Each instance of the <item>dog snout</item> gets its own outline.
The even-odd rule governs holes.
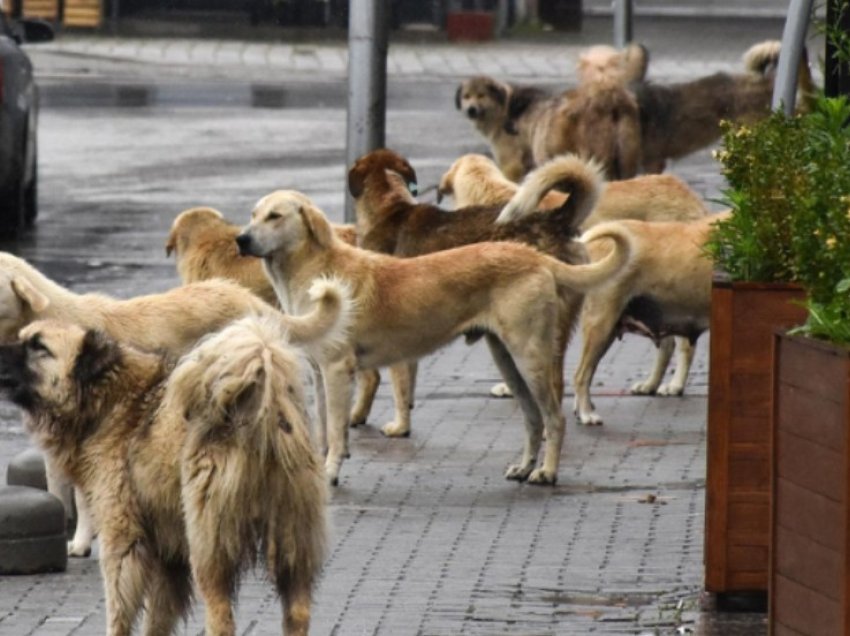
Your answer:
[[[480,110],[474,105],[469,105],[466,110],[467,115],[470,119],[474,119],[478,118],[480,114]]]
[[[251,236],[245,232],[241,232],[235,239],[241,256],[248,256],[252,254],[251,250],[252,242]]]

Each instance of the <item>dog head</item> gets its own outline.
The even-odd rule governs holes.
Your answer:
[[[450,167],[442,176],[439,183],[437,194],[438,204],[445,195],[456,195],[457,186],[465,185],[468,179],[478,180],[496,176],[504,178],[497,165],[489,158],[480,154],[471,153],[462,156],[454,161]]]
[[[504,118],[507,105],[511,91],[510,86],[487,76],[476,76],[463,81],[459,86],[455,95],[455,105],[466,117],[480,126],[499,126]]]
[[[323,250],[331,247],[337,240],[330,224],[325,216],[309,198],[299,192],[290,190],[281,190],[272,193],[262,198],[255,206],[251,216],[251,221],[235,239],[241,255],[269,258],[276,254],[287,255],[308,246]]]
[[[86,330],[74,324],[46,320],[34,322],[21,330],[19,343],[0,346],[0,389],[14,402],[31,413],[48,413],[53,419],[85,420],[86,405],[83,401],[95,385],[121,363],[121,350],[117,343],[96,330]]]
[[[195,207],[183,211],[174,220],[165,246],[167,257],[174,253],[178,257],[185,252],[186,248],[197,234],[215,228],[229,226],[219,211],[208,207]]]
[[[394,176],[402,181],[407,192],[414,196],[418,194],[417,176],[415,170],[405,158],[390,149],[377,149],[358,158],[348,172],[348,185],[350,194],[357,200],[369,190],[380,194],[394,188],[389,180]]]

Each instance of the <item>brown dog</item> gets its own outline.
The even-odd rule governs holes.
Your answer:
[[[744,55],[745,74],[718,73],[687,82],[665,85],[643,82],[631,84],[640,108],[642,165],[645,172],[661,173],[668,159],[680,158],[708,146],[718,140],[721,133],[720,124],[723,119],[739,123],[749,123],[765,117],[770,112],[776,67],[778,63],[780,41],[766,41],[753,46]],[[813,83],[805,54],[798,73],[799,87],[805,95],[812,91]]]
[[[516,180],[531,169],[560,154],[572,153],[599,161],[609,179],[629,178],[636,174],[640,164],[640,126],[638,104],[631,92],[618,82],[595,82],[552,96],[540,89],[510,85],[486,76],[479,76],[463,81],[456,94],[456,107],[475,123],[477,129],[487,138],[499,166],[509,178]]]
[[[185,284],[219,277],[236,281],[270,304],[277,306],[278,300],[271,283],[258,260],[240,257],[235,240],[241,229],[227,221],[219,211],[208,207],[195,207],[181,212],[173,222],[166,245],[166,254],[175,256],[178,273]],[[357,374],[358,393],[350,417],[351,426],[359,426],[367,421],[380,380],[380,374],[375,370],[365,370]],[[333,224],[334,232],[341,240],[351,245],[356,245],[356,234],[354,226]]]
[[[271,579],[283,601],[285,633],[307,636],[312,589],[322,563],[325,545],[325,504],[327,496],[319,458],[311,440],[296,356],[287,344],[325,346],[324,340],[335,341],[351,320],[350,299],[346,286],[327,280],[316,284],[311,293],[318,306],[307,316],[238,320],[200,343],[174,367],[171,357],[122,344],[100,331],[55,321],[37,321],[22,329],[19,343],[0,346],[0,388],[28,413],[27,428],[51,459],[85,496],[97,522],[101,540],[100,563],[106,593],[107,635],[129,635],[139,611],[145,607],[145,634],[169,635],[189,607],[194,581],[206,605],[206,634],[234,634],[233,598],[240,574],[262,554]]]
[[[566,263],[576,264],[588,262],[583,247],[575,238],[577,228],[593,207],[601,181],[597,167],[573,157],[562,158],[563,169],[556,183],[571,193],[569,200],[562,196],[560,208],[546,213],[533,214],[534,204],[552,183],[537,182],[541,187],[536,196],[528,196],[525,200],[531,206],[521,221],[499,225],[495,223],[501,206],[476,206],[453,212],[445,211],[434,205],[418,203],[410,193],[410,185],[416,183],[416,174],[410,163],[392,150],[380,149],[360,157],[348,171],[349,191],[354,199],[361,247],[400,257],[411,257],[483,241],[516,241],[529,244]],[[562,298],[563,312],[558,353],[561,363],[581,305],[581,294],[568,293]],[[415,382],[416,364],[412,363],[390,369],[397,402],[410,393]],[[397,408],[395,421],[383,427],[386,435],[408,435],[410,430],[409,420],[402,420],[406,412]]]
[[[554,158],[527,176],[522,187],[506,178],[491,159],[479,154],[467,154],[457,159],[441,178],[437,197],[452,195],[457,209],[472,206],[504,206],[499,219],[510,220],[522,215],[520,210],[535,209],[550,210],[562,207],[568,195],[552,188],[569,176],[573,164],[570,158]],[[580,226],[583,231],[597,223],[609,220],[632,219],[651,221],[677,220],[684,221],[703,217],[708,211],[701,199],[685,182],[672,174],[641,176],[626,180],[610,182],[603,185],[597,204]],[[538,202],[534,202],[541,192],[547,192]]]
[[[515,393],[526,417],[526,440],[520,461],[507,469],[506,478],[537,483],[555,483],[565,427],[557,390],[563,370],[555,356],[562,295],[581,293],[609,279],[629,256],[630,247],[616,228],[611,235],[618,247],[607,257],[593,265],[570,266],[526,246],[511,242],[475,244],[413,258],[398,258],[348,246],[335,237],[324,214],[305,195],[292,191],[277,191],[261,199],[253,211],[251,222],[237,239],[241,253],[261,257],[279,297],[287,298],[295,309],[303,305],[308,282],[320,274],[342,278],[350,283],[357,312],[346,342],[320,361],[328,399],[328,450],[325,472],[335,484],[348,446],[346,421],[352,373],[359,368],[374,368],[419,359],[471,330],[482,330],[507,383]],[[545,431],[547,443],[542,467],[534,468]]]

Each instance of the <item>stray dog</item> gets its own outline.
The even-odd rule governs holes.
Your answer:
[[[174,254],[178,272],[184,284],[216,278],[223,278],[235,280],[271,305],[278,306],[278,300],[270,281],[266,275],[259,260],[242,258],[239,254],[235,239],[240,232],[240,228],[228,222],[219,211],[206,207],[195,207],[181,212],[173,222],[166,245],[166,255]],[[358,393],[350,418],[351,426],[359,426],[367,421],[380,380],[379,372],[372,370],[365,370],[357,374]],[[334,231],[339,238],[350,245],[356,245],[356,234],[354,226],[333,224]]]
[[[687,82],[665,85],[660,85],[650,82],[638,82],[631,85],[640,108],[642,166],[646,172],[661,173],[668,159],[677,159],[704,148],[718,140],[721,134],[720,123],[723,119],[745,124],[764,118],[770,111],[776,69],[780,52],[780,41],[767,41],[752,46],[744,55],[744,64],[747,72],[742,74],[717,73]],[[798,73],[798,87],[806,94],[812,91],[813,85],[807,59],[804,54]]]
[[[457,209],[472,206],[498,206],[504,208],[499,216],[500,221],[515,220],[523,215],[521,210],[537,209],[546,210],[561,208],[569,195],[555,189],[572,171],[572,159],[557,157],[536,169],[524,179],[522,187],[506,178],[492,160],[480,154],[467,154],[457,159],[441,178],[438,190],[438,200],[445,195],[452,195]],[[608,182],[603,185],[596,205],[579,227],[583,231],[598,223],[609,220],[630,219],[649,221],[677,220],[683,221],[701,218],[709,212],[702,200],[684,181],[673,175],[642,175],[628,180]],[[541,192],[547,192],[535,203]]]
[[[655,368],[647,380],[632,387],[634,393],[682,394],[693,355],[693,348],[699,335],[709,327],[711,287],[713,262],[702,250],[713,224],[730,213],[706,215],[702,220],[687,222],[666,222],[616,221],[596,225],[583,235],[592,259],[603,257],[609,248],[606,236],[614,225],[631,234],[634,246],[628,264],[610,279],[608,284],[591,290],[586,296],[581,318],[582,352],[575,376],[575,410],[581,424],[595,425],[603,423],[601,417],[595,412],[590,397],[592,379],[599,362],[615,338],[626,332],[636,332],[651,338],[660,346]],[[679,336],[680,344],[676,372],[668,385],[658,389],[672,353],[673,341],[667,336]]]
[[[649,62],[649,54],[646,48],[642,45],[630,43],[622,51],[608,45],[598,45],[590,47],[580,54],[577,64],[577,73],[580,84],[585,84],[601,82],[616,82],[622,84],[644,80]]]
[[[11,254],[0,252],[0,342],[15,341],[21,328],[37,319],[57,319],[75,323],[87,328],[100,329],[119,340],[148,351],[162,351],[178,357],[205,335],[222,327],[233,320],[251,314],[280,313],[238,284],[222,280],[210,281],[183,286],[161,293],[120,300],[99,294],[76,294],[52,281],[23,260]],[[68,549],[71,556],[89,555],[94,532],[83,500],[77,499],[77,529]],[[65,502],[66,512],[72,509],[64,480],[47,461],[47,476],[49,491]]]
[[[443,210],[436,206],[417,202],[410,193],[416,187],[416,172],[406,159],[389,149],[379,149],[360,157],[348,171],[349,192],[355,200],[356,220],[362,248],[402,257],[411,257],[484,241],[516,241],[531,245],[566,263],[581,264],[588,261],[583,245],[576,240],[577,228],[594,206],[601,183],[598,167],[574,157],[565,157],[561,160],[563,169],[556,180],[557,185],[572,193],[568,202],[562,195],[560,208],[549,213],[533,214],[536,202],[556,182],[533,181],[540,189],[524,197],[528,215],[516,223],[494,224],[502,205],[469,207],[455,213]],[[391,378],[397,403],[396,419],[383,427],[384,435],[405,437],[410,431],[409,411],[397,404],[413,391],[417,369],[415,361],[391,368]],[[567,292],[562,298],[562,313],[557,353],[563,365],[563,357],[580,311],[582,294]]]
[[[513,86],[486,76],[479,76],[463,81],[456,94],[456,107],[475,123],[477,129],[487,138],[499,166],[509,179],[517,180],[530,169],[559,154],[572,153],[599,161],[609,179],[622,179],[635,176],[640,164],[640,125],[638,105],[633,94],[618,82],[595,82],[552,96],[537,88]]]
[[[306,195],[293,191],[276,191],[262,198],[253,209],[251,221],[237,239],[241,254],[260,257],[284,306],[302,308],[309,281],[320,275],[341,277],[350,283],[357,312],[346,343],[320,361],[326,389],[328,414],[326,473],[331,483],[337,484],[340,467],[348,448],[346,417],[351,395],[350,380],[355,369],[380,367],[415,360],[449,343],[462,333],[483,331],[505,380],[517,396],[526,418],[526,439],[520,461],[507,469],[506,478],[540,484],[556,482],[565,423],[556,389],[563,371],[554,357],[562,294],[583,292],[608,279],[627,259],[629,247],[614,230],[615,250],[595,265],[569,266],[532,248],[512,242],[475,244],[413,258],[397,258],[348,246],[335,237],[325,216]],[[546,445],[543,466],[535,468],[545,429]]]
[[[107,635],[128,636],[140,610],[145,607],[146,634],[171,634],[189,608],[193,579],[206,605],[205,634],[235,634],[233,601],[241,572],[262,557],[283,604],[285,633],[308,634],[312,589],[324,558],[326,489],[319,456],[312,445],[296,355],[286,345],[287,331],[278,320],[246,318],[198,343],[172,370],[169,358],[120,343],[100,331],[54,321],[36,321],[21,331],[21,342],[0,347],[0,388],[28,414],[28,430],[85,497],[97,522],[102,546],[100,564],[106,593]],[[341,334],[350,315],[350,299],[338,283],[317,283],[309,294],[320,304],[308,317],[288,320],[307,340],[288,335],[293,345],[308,344]]]

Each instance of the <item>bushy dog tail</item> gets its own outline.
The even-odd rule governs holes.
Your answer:
[[[555,261],[560,267],[555,268],[555,274],[559,285],[580,292],[586,292],[598,286],[610,281],[629,265],[632,260],[635,249],[633,236],[624,225],[616,222],[606,222],[595,226],[582,235],[580,241],[584,243],[601,239],[610,239],[614,244],[614,248],[600,260],[584,265],[567,265],[559,261]]]
[[[322,277],[314,280],[308,292],[309,299],[315,304],[314,308],[308,313],[300,316],[284,315],[280,318],[288,332],[288,341],[296,345],[307,346],[322,340],[321,346],[331,346],[343,340],[352,322],[355,308],[350,288],[346,282],[337,278]]]
[[[311,438],[299,357],[286,343],[286,331],[280,321],[269,316],[242,318],[203,340],[181,359],[167,381],[164,410],[184,419],[187,435],[181,468],[188,533],[213,533],[218,552],[208,556],[215,562],[238,563],[264,545],[267,557],[300,571],[308,578],[321,566],[324,549],[326,482],[321,459]],[[279,572],[278,563],[268,564]]]
[[[603,181],[601,165],[594,161],[586,161],[573,154],[566,154],[552,159],[528,174],[515,194],[503,208],[496,220],[500,224],[511,222],[526,216],[537,210],[541,200],[549,191],[555,188],[570,195],[562,206],[546,213],[565,215],[565,225],[574,228],[579,226],[595,207],[599,197]]]
[[[643,44],[635,43],[630,43],[622,50],[623,77],[623,81],[627,84],[644,80],[647,72],[650,59],[649,51]]]
[[[751,46],[744,54],[743,59],[744,65],[747,71],[761,75],[767,75],[775,71],[778,64],[781,42],[777,40],[768,40]]]

